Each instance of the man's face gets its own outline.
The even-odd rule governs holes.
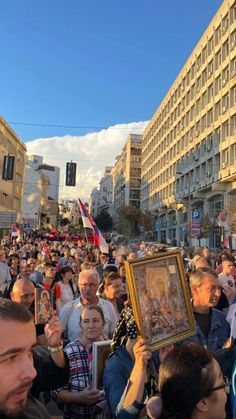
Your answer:
[[[52,262],[56,262],[57,264],[59,257],[57,254],[51,254],[51,258]]]
[[[68,258],[70,255],[70,250],[66,249],[64,252],[64,257]]]
[[[47,279],[52,281],[54,278],[56,273],[56,269],[55,267],[51,267],[46,269],[45,270],[45,276]]]
[[[20,272],[22,276],[22,277],[29,278],[29,277],[31,274],[33,270],[31,266],[29,265],[23,265],[21,268]]]
[[[101,265],[103,265],[108,261],[108,257],[105,255],[101,255],[100,257],[100,261]]]
[[[79,280],[79,288],[81,296],[83,299],[89,302],[89,301],[93,301],[96,297],[96,293],[98,289],[98,281],[96,276],[92,273],[89,273],[85,275]]]
[[[36,377],[36,371],[33,365],[32,353],[32,349],[36,342],[35,327],[33,321],[22,323],[17,321],[0,319],[1,340],[0,341],[0,416],[4,413],[6,417],[13,418],[18,416],[24,408],[26,403],[28,393],[31,387],[33,379]]]
[[[234,265],[233,264],[231,261],[228,261],[226,260],[222,262],[222,266],[223,272],[225,275],[231,275],[232,270]]]
[[[198,287],[194,287],[193,297],[196,304],[199,305],[207,307],[212,307],[216,306],[219,300],[221,293],[221,289],[220,284],[218,279],[209,275],[210,276],[205,276],[203,280],[202,285]]]
[[[35,266],[36,260],[32,258],[29,258],[27,261],[27,267],[28,265],[31,269],[31,273],[33,271]]]
[[[30,280],[28,284],[23,283],[19,280],[18,284],[17,282],[16,282],[13,288],[13,290],[11,294],[11,299],[16,302],[19,303],[28,309],[31,307],[34,300],[34,287],[31,281]]]

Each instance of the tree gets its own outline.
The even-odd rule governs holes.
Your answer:
[[[153,227],[153,218],[154,220],[153,213],[151,211],[147,210],[146,209],[144,213],[142,213],[142,221],[144,229],[144,231],[151,231]]]
[[[212,230],[214,225],[213,224],[207,212],[205,215],[204,213],[201,219],[200,228],[201,229],[200,238],[208,238]]]
[[[100,213],[94,220],[100,230],[107,231],[111,230],[112,226],[112,219],[110,215],[106,210],[102,210]]]
[[[63,218],[60,222],[60,226],[65,226],[69,224],[70,222],[68,218]]]
[[[137,208],[131,205],[129,205],[121,208],[119,212],[118,219],[118,231],[122,233],[123,234],[131,236],[137,234],[138,232],[138,225],[141,220],[142,215],[141,211]]]

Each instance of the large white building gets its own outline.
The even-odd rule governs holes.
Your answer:
[[[100,192],[97,188],[94,188],[91,193],[89,201],[89,211],[92,217],[94,218],[99,214],[100,210],[99,208]]]
[[[196,46],[161,103],[145,130],[143,138],[142,161],[142,210],[152,210],[155,214],[155,236],[158,241],[165,240],[189,241],[189,245],[197,242],[191,229],[193,209],[198,211],[201,221],[208,216],[212,224],[206,243],[213,247],[218,247],[224,238],[230,237],[233,233],[232,228],[236,211],[236,23],[236,0],[225,0]],[[228,218],[223,229],[219,226],[218,218],[223,211],[227,212]]]
[[[25,174],[23,198],[23,215],[22,219],[23,223],[28,224],[32,227],[36,228],[45,225],[56,225],[57,221],[57,209],[59,185],[59,175],[60,171],[58,167],[49,166],[43,163],[43,156],[32,155],[27,157],[27,160],[25,168]]]
[[[112,170],[113,184],[113,220],[115,225],[117,225],[119,213],[120,209],[125,206],[132,205],[140,209],[141,168],[142,135],[134,134],[130,134],[127,139],[122,151],[121,155],[117,156],[115,164]]]
[[[59,196],[60,168],[56,166],[49,165],[43,162],[43,156],[31,155],[29,157],[28,155],[28,160],[32,162],[33,167],[37,170],[41,170],[43,174],[49,178],[50,185],[49,186],[49,197],[58,202]]]
[[[108,166],[110,167],[105,167],[105,171],[104,175],[100,180],[100,189],[98,197],[99,199],[99,210],[100,212],[104,210],[106,211],[112,216],[113,186],[113,179],[111,174],[112,168],[112,167]]]

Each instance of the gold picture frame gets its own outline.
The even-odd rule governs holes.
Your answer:
[[[125,262],[127,281],[134,317],[138,328],[139,336],[147,339],[153,351],[181,340],[194,335],[196,331],[194,317],[190,301],[190,296],[186,277],[184,270],[180,252],[173,252],[162,252],[154,256],[135,259]]]
[[[109,340],[105,341],[93,342],[92,350],[93,352],[92,363],[91,367],[92,373],[92,389],[97,390],[102,390],[103,388],[103,373],[105,368],[106,362],[107,359],[111,352],[111,340]]]

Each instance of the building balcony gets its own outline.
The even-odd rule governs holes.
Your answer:
[[[236,180],[236,166],[233,165],[231,166],[224,167],[224,162],[220,171],[220,182],[231,182],[235,180]]]

